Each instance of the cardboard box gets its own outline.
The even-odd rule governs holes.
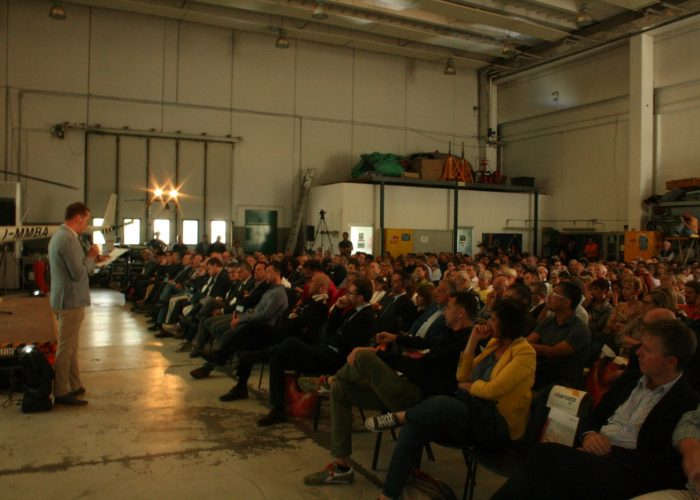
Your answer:
[[[700,178],[686,178],[688,179],[671,180],[666,182],[667,190],[686,189],[696,187],[700,187]]]
[[[420,173],[416,172],[404,172],[402,175],[403,178],[419,179],[421,178]]]
[[[421,178],[424,180],[441,180],[445,163],[445,159],[418,159],[414,161],[414,170],[420,173]]]

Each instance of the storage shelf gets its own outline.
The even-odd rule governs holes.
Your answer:
[[[374,176],[348,180],[347,182],[363,184],[379,184],[399,186],[406,186],[428,188],[469,190],[474,191],[509,192],[514,193],[528,193],[532,194],[537,193],[537,189],[533,187],[521,186],[515,186],[495,184],[467,183],[454,181],[432,180],[379,176]]]
[[[694,206],[700,206],[700,201],[690,200],[684,200],[686,201],[666,202],[661,202],[655,205],[657,206],[664,207],[671,207]]]

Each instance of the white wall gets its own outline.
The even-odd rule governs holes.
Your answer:
[[[655,105],[657,140],[655,188],[659,194],[665,192],[665,183],[669,180],[700,176],[700,144],[698,140],[697,125],[700,121],[700,56],[695,49],[700,43],[700,23],[660,36],[655,40]]]
[[[37,0],[11,0],[0,7],[0,85],[8,89],[8,110],[0,99],[1,127],[10,126],[2,145],[6,165],[10,170],[74,184],[78,192],[31,181],[22,181],[29,221],[58,221],[61,213],[55,208],[84,197],[84,171],[85,141],[83,133],[69,130],[64,141],[50,136],[49,127],[60,122],[90,123],[108,127],[242,137],[231,155],[217,154],[209,159],[209,174],[224,181],[211,185],[219,197],[233,197],[230,202],[208,201],[209,217],[239,220],[247,207],[280,209],[280,225],[289,227],[302,169],[316,167],[318,184],[345,180],[361,154],[376,151],[409,154],[419,151],[447,150],[448,142],[465,143],[470,162],[477,157],[477,77],[474,71],[460,70],[456,77],[444,76],[439,65],[345,48],[293,41],[290,50],[274,49],[275,37],[116,11],[68,5],[69,18],[61,23],[47,18],[48,2]],[[200,184],[183,185],[184,192],[193,187],[187,210],[201,215]],[[122,217],[138,217],[139,204],[120,204]],[[194,172],[201,163],[189,147]],[[148,186],[123,186],[129,193]],[[233,168],[232,192],[227,186]]]
[[[628,130],[629,52],[626,44],[605,51],[520,76],[498,85],[498,104],[501,138],[506,144],[502,151],[505,174],[511,176],[535,176],[540,189],[551,196],[541,218],[558,220],[567,219],[597,219],[603,222],[605,231],[622,230],[627,221],[629,154]],[[700,120],[700,54],[691,49],[700,45],[700,23],[696,21],[659,33],[651,33],[654,37],[655,137],[654,194],[664,194],[666,180],[698,176],[698,162],[700,158],[700,143],[697,139],[697,124]],[[560,223],[548,222],[543,225],[559,228],[572,226],[568,220]]]
[[[489,192],[465,190],[460,190],[458,196],[458,227],[471,227],[474,246],[481,241],[483,232],[494,233],[519,232],[523,234],[523,249],[530,250],[532,231],[524,229],[512,230],[508,227],[533,227],[531,221],[534,217],[534,198],[531,194]],[[365,225],[375,227],[374,253],[379,252],[379,241],[377,231],[380,226],[380,185],[345,183],[338,183],[313,188],[310,197],[307,218],[310,224],[316,224],[319,218],[318,212],[322,209],[326,211],[326,220],[329,231],[339,234],[350,229],[350,225]],[[452,190],[398,186],[385,186],[384,228],[407,228],[429,230],[451,230],[454,222],[454,195]],[[549,203],[546,196],[540,196],[540,209]],[[333,243],[339,240],[334,236]]]
[[[572,227],[571,219],[597,219],[604,222],[606,230],[620,230],[626,222],[628,134],[627,100],[628,84],[628,52],[626,47],[618,47],[612,50],[519,78],[498,86],[499,121],[503,140],[506,144],[502,149],[504,173],[510,177],[535,176],[537,188],[550,196],[540,215],[545,227]]]

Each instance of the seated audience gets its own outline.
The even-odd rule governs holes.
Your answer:
[[[548,291],[546,283],[542,281],[537,281],[529,285],[529,287],[531,294],[531,302],[529,308],[530,315],[535,319],[539,318],[540,314],[546,309],[546,300],[548,293]]]
[[[593,281],[589,287],[590,299],[587,305],[586,309],[589,315],[589,322],[588,324],[591,335],[591,349],[590,358],[594,359],[598,357],[605,343],[605,338],[604,329],[614,309],[607,298],[610,292],[610,282],[602,278],[600,278]]]
[[[621,356],[628,356],[630,351],[640,343],[644,324],[644,316],[640,316],[628,322],[615,336],[615,341],[618,351]],[[674,313],[676,309],[676,305],[672,295],[667,290],[661,289],[656,289],[651,292],[646,294],[642,300],[644,315],[648,311],[655,308],[660,308],[668,310]]]
[[[644,304],[639,300],[639,296],[642,290],[642,283],[638,278],[629,276],[623,279],[622,284],[622,297],[625,301],[620,301],[615,307],[604,329],[605,335],[609,338],[608,342],[613,345],[615,336],[622,331],[626,324],[642,315],[644,311]]]
[[[478,280],[476,290],[479,295],[480,299],[484,304],[487,303],[487,299],[489,294],[493,291],[493,287],[491,286],[492,274],[489,270],[485,270],[480,272],[478,276]]]
[[[282,284],[282,266],[277,262],[271,262],[266,266],[267,280],[270,286],[257,305],[253,310],[242,314],[234,314],[230,324],[230,328],[219,338],[215,340],[215,349],[209,354],[202,355],[207,362],[205,365],[190,372],[191,376],[197,379],[206,378],[217,365],[224,365],[231,355],[237,352],[245,350],[260,350],[270,346],[273,339],[274,328],[279,317],[288,310],[288,300],[285,288]]]
[[[217,236],[215,242],[214,242],[210,244],[208,250],[210,256],[213,253],[218,253],[223,254],[226,250],[227,252],[226,246],[222,241],[222,240],[221,236]]]
[[[328,292],[330,280],[325,274],[319,273],[312,277],[310,281],[309,292],[311,296],[300,304],[289,314],[284,322],[271,335],[270,344],[277,344],[290,337],[298,338],[310,345],[316,344],[319,335],[328,318]],[[259,350],[248,350],[240,353],[238,367],[236,373],[238,379],[237,383],[230,391],[219,398],[222,402],[248,398],[248,390],[247,383],[250,377],[254,364],[266,359],[266,352]]]
[[[461,446],[503,446],[523,436],[529,416],[536,360],[535,352],[523,336],[527,309],[512,299],[505,299],[496,303],[489,324],[474,327],[457,369],[457,380],[460,391],[456,397],[444,396],[433,396],[406,411],[391,413],[368,419],[365,425],[371,430],[379,431],[398,425],[403,425],[389,467],[380,499],[399,498],[416,456],[427,443],[434,441]],[[486,339],[490,339],[482,354],[476,355],[477,344]]]
[[[694,410],[689,411],[682,416],[673,434],[673,443],[681,454],[683,469],[688,481],[684,490],[666,490],[654,492],[635,497],[634,500],[696,500],[698,496],[698,484],[700,480],[700,406]]]
[[[445,317],[443,313],[450,296],[456,293],[456,287],[453,281],[449,279],[443,279],[435,289],[435,299],[412,324],[407,333],[409,336],[413,335],[429,340],[437,336],[442,335],[445,331]]]
[[[627,499],[650,491],[683,488],[685,481],[679,453],[672,444],[672,433],[683,413],[696,408],[700,398],[682,375],[696,348],[695,335],[678,320],[663,320],[646,324],[639,351],[639,370],[629,369],[610,389],[588,418],[584,419],[579,426],[577,447],[570,447],[555,443],[539,443],[531,451],[524,466],[516,471],[493,497],[497,500],[555,498],[586,499],[596,498],[613,499]]]
[[[681,315],[692,321],[700,321],[700,282],[696,281],[690,281],[685,284],[684,294],[685,298],[685,303],[678,306]]]
[[[189,310],[183,309],[183,313],[176,328],[172,325],[162,324],[162,331],[155,335],[158,338],[163,338],[177,336],[181,338],[184,332],[190,329],[195,329],[190,336],[194,336],[199,321],[209,317],[212,311],[217,308],[218,299],[225,297],[231,286],[231,281],[228,270],[224,269],[223,262],[217,257],[212,256],[207,261],[207,274],[209,278],[206,283],[201,289],[200,293],[191,298],[192,306]]]
[[[369,301],[372,295],[372,285],[367,279],[358,279],[351,285],[347,296],[353,307],[344,317],[342,309],[336,308],[326,328],[326,334],[318,345],[312,346],[296,337],[290,337],[267,351],[270,359],[269,379],[271,411],[266,416],[258,420],[258,426],[269,426],[287,421],[284,408],[284,386],[286,370],[295,370],[309,375],[314,374],[335,373],[343,364],[354,348],[367,345],[376,332],[376,323]]]
[[[412,407],[428,396],[453,394],[457,387],[455,373],[460,354],[464,350],[470,335],[478,304],[477,295],[459,291],[455,296],[451,297],[445,309],[445,319],[449,332],[429,342],[417,337],[399,336],[384,332],[377,335],[377,342],[398,342],[404,345],[431,349],[422,358],[413,358],[368,347],[356,347],[347,358],[347,363],[332,378],[325,381],[331,389],[332,443],[331,451],[334,461],[322,471],[307,476],[303,481],[308,485],[346,484],[353,481],[353,472],[351,462],[352,406],[358,406],[368,409],[396,411]]]
[[[377,316],[377,328],[381,331],[387,331],[392,333],[396,333],[408,331],[411,325],[417,316],[416,306],[411,299],[412,293],[412,284],[411,277],[405,273],[396,272],[391,275],[391,289],[390,298],[386,306],[379,310]]]
[[[581,385],[584,365],[589,356],[591,336],[588,328],[574,313],[576,306],[580,302],[582,295],[581,289],[572,282],[564,281],[555,286],[552,293],[547,300],[547,309],[554,314],[541,321],[527,338],[534,348],[537,354],[537,364],[536,379],[534,389],[538,390],[553,383],[577,388]]]

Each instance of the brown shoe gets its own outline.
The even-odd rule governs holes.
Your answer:
[[[190,374],[193,378],[198,379],[207,378],[210,374],[211,373],[211,369],[205,366],[202,366],[191,371]]]
[[[266,416],[261,418],[256,422],[259,427],[265,427],[282,423],[286,423],[288,420],[284,412],[284,411],[272,409]]]
[[[85,400],[79,399],[71,393],[64,396],[54,398],[54,404],[57,405],[62,404],[60,405],[75,406],[83,406],[89,403]]]

